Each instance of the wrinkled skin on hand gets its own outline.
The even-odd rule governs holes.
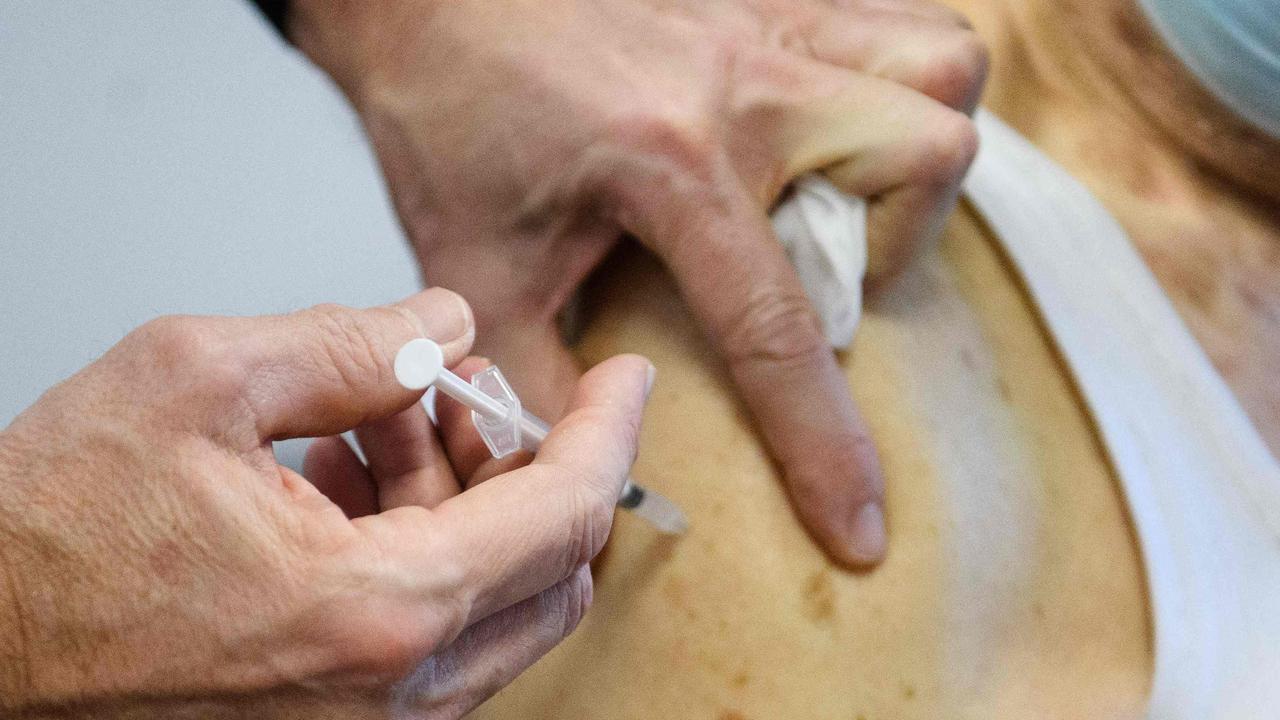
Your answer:
[[[572,630],[592,599],[589,563],[604,541],[633,454],[650,368],[641,357],[614,358],[585,375],[568,412],[531,465],[481,463],[483,447],[458,408],[442,407],[443,429],[438,437],[418,399],[395,382],[390,362],[402,342],[425,335],[441,342],[449,365],[461,362],[475,335],[471,314],[457,294],[435,288],[393,306],[361,311],[332,306],[267,319],[167,317],[137,329],[96,363],[50,391],[0,435],[0,716],[80,718],[457,718],[508,682]],[[305,477],[275,463],[272,439],[321,435],[307,458]],[[333,434],[356,427],[369,466]]]
[[[765,212],[798,174],[820,170],[851,194],[870,198],[871,280],[884,278],[939,232],[977,145],[970,118],[985,72],[985,51],[960,15],[925,0],[382,0],[364,3],[300,0],[290,31],[296,43],[336,79],[359,110],[385,171],[396,208],[419,255],[428,282],[457,288],[475,307],[480,350],[504,367],[531,406],[552,417],[560,411],[577,372],[557,333],[556,316],[593,268],[623,236],[633,236],[662,258],[723,358],[783,472],[800,518],[835,560],[853,566],[877,562],[884,554],[883,481],[874,448],[797,278],[772,234]]]

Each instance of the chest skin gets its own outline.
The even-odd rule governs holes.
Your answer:
[[[794,519],[776,474],[719,367],[661,270],[641,256],[624,257],[607,269],[579,354],[587,364],[624,350],[648,354],[660,370],[647,415],[635,477],[675,498],[691,516],[692,531],[677,541],[663,539],[623,513],[596,571],[595,605],[575,635],[474,715],[479,718],[705,718],[709,720],[1046,717],[1140,718],[1151,674],[1150,637],[1140,560],[1121,496],[1075,393],[1019,287],[982,226],[966,208],[951,219],[944,240],[870,304],[853,348],[841,358],[853,391],[870,422],[887,472],[891,551],[883,566],[869,575],[841,572],[822,556]]]

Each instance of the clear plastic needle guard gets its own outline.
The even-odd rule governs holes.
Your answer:
[[[412,390],[420,390],[432,386],[471,409],[473,423],[490,452],[497,459],[521,449],[536,452],[549,432],[548,424],[523,409],[519,399],[496,366],[491,366],[474,375],[470,383],[444,367],[442,349],[431,339],[419,338],[406,343],[397,353],[394,363],[394,372],[401,385]],[[682,534],[687,528],[687,521],[681,510],[672,502],[660,494],[644,488],[628,478],[618,504],[667,534]]]

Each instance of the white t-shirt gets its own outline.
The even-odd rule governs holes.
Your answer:
[[[993,230],[1022,279],[1082,395],[1124,491],[1144,557],[1155,635],[1155,660],[1148,716],[1165,720],[1271,718],[1280,706],[1280,468],[1221,376],[1198,345],[1116,221],[1081,184],[995,116],[981,111],[977,117],[982,148],[965,184],[966,195]],[[848,344],[857,323],[859,288],[848,289],[865,267],[865,209],[862,200],[846,197],[821,177],[806,178],[777,212],[778,229],[835,346]]]

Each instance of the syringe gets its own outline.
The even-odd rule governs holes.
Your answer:
[[[498,459],[522,448],[535,453],[549,432],[549,425],[522,408],[520,401],[496,366],[491,366],[474,375],[470,383],[444,367],[443,353],[438,344],[426,337],[407,342],[397,353],[394,363],[395,376],[402,386],[412,390],[421,390],[431,386],[471,409],[473,423],[493,456]],[[666,497],[642,487],[628,477],[617,506],[632,512],[665,534],[682,534],[687,528],[687,521],[681,510]]]

